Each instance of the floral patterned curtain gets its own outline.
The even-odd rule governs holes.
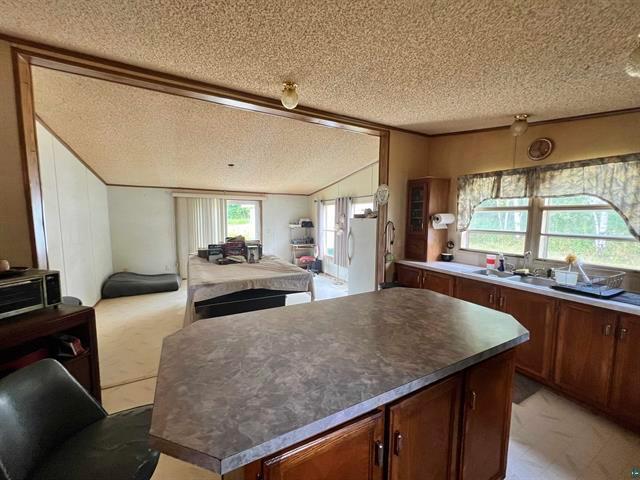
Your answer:
[[[609,203],[623,218],[633,236],[640,241],[640,153],[566,163],[462,176],[458,178],[457,222],[458,230],[466,230],[476,207],[485,200],[501,198],[548,197],[555,197],[579,195],[593,195]]]

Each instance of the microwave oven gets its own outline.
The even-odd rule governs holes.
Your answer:
[[[60,274],[58,271],[33,269],[22,273],[16,276],[0,278],[0,319],[6,318],[32,311],[60,304],[61,300]]]

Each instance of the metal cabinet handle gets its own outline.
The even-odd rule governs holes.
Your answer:
[[[475,391],[471,391],[471,395],[470,408],[472,411],[476,410],[477,402],[477,394]]]
[[[378,441],[375,442],[374,449],[375,449],[374,456],[374,461],[376,466],[382,466],[383,462],[384,446],[382,442],[378,440]]]
[[[504,296],[500,296],[499,299],[499,307],[502,308],[504,307],[505,303],[505,298]]]
[[[394,454],[399,457],[402,448],[403,442],[403,437],[401,433],[397,431],[394,436]]]
[[[628,333],[628,329],[626,328],[621,328],[618,336],[619,340],[624,340]]]
[[[493,305],[495,302],[495,297],[493,293],[490,293],[489,296],[489,303]]]
[[[607,324],[603,329],[603,335],[606,336],[610,336],[612,332],[612,326],[611,324]]]

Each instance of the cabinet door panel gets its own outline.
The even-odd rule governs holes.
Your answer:
[[[419,180],[417,181],[409,181],[408,186],[407,222],[407,235],[419,235],[424,236],[427,228],[426,221],[426,207],[428,199],[428,186],[425,181]]]
[[[615,312],[570,302],[561,302],[559,312],[554,380],[557,385],[568,392],[584,400],[601,405],[606,404],[608,391],[612,372],[615,343],[616,316]]]
[[[464,278],[458,278],[455,284],[456,298],[490,308],[495,308],[497,299],[497,289],[494,285],[475,280],[472,280]]]
[[[466,381],[462,457],[462,480],[491,480],[504,478],[506,470],[507,451],[510,425],[512,386],[515,362],[514,351],[510,351],[492,358],[473,367],[468,371]]]
[[[507,288],[500,288],[499,308],[506,313],[510,314],[524,326],[530,333],[530,340],[516,348],[516,366],[528,373],[546,380],[550,379],[555,328],[556,303],[554,299],[545,296]]]
[[[462,376],[458,375],[404,399],[390,408],[390,428],[387,443],[390,449],[389,476],[390,480],[450,480],[456,478],[456,463],[458,447],[458,430],[462,384]]]
[[[376,442],[382,447],[384,435],[384,413],[378,412],[285,452],[265,461],[263,471],[265,480],[334,480],[338,479],[361,480],[381,480],[383,472],[382,455],[378,456]]]
[[[424,271],[423,274],[422,288],[427,289],[450,296],[454,296],[454,286],[455,280],[452,276],[429,271]]]
[[[627,418],[636,425],[640,425],[640,355],[638,351],[640,344],[640,316],[621,315],[617,333],[617,342],[614,373],[610,404],[610,408],[618,414]]]
[[[422,270],[404,265],[400,264],[395,265],[397,276],[397,280],[403,287],[417,288],[421,288],[421,282]]]

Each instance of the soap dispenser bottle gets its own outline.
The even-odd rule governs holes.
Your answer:
[[[505,271],[505,259],[503,254],[501,252],[499,255],[499,262],[497,270],[503,272]]]

